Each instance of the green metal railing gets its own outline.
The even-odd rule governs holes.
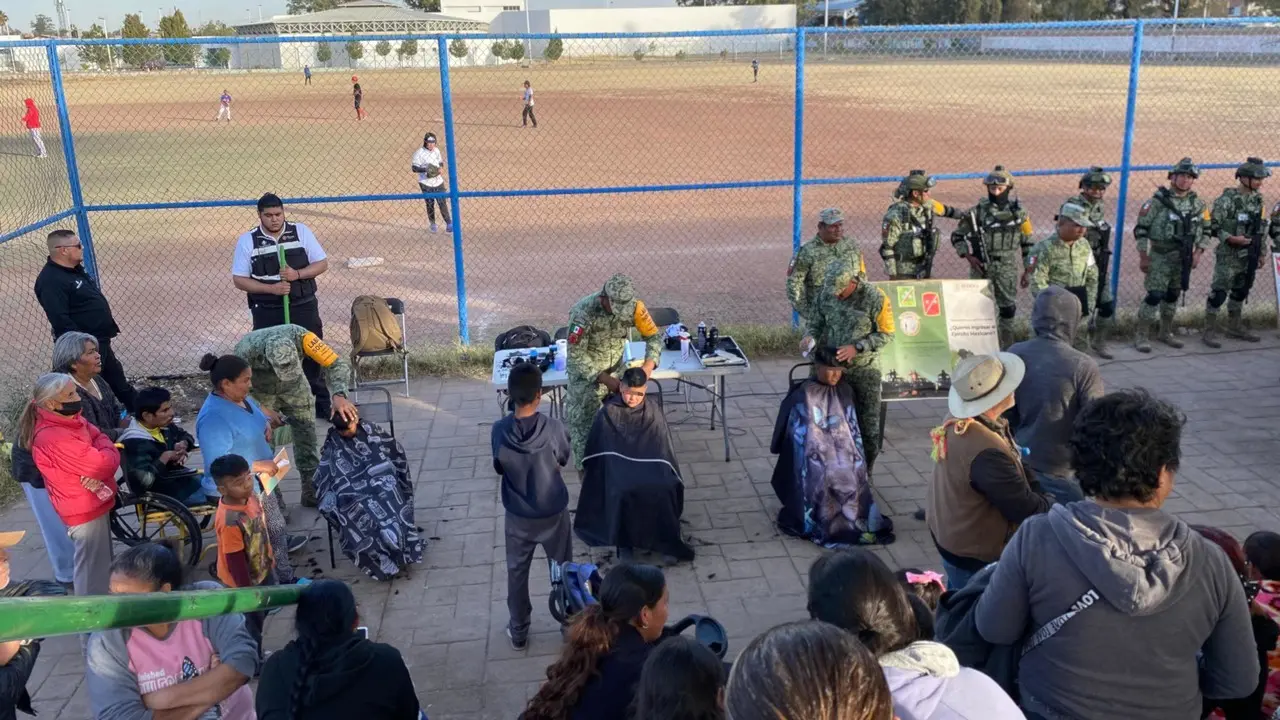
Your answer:
[[[290,585],[270,587],[142,594],[69,597],[32,597],[0,599],[0,641],[55,637],[109,629],[168,623],[182,620],[199,619],[233,613],[246,613],[292,605],[298,602],[303,586]]]

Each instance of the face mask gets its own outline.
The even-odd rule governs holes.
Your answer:
[[[62,415],[70,417],[79,414],[82,409],[82,402],[79,400],[62,403],[61,407],[56,412]]]

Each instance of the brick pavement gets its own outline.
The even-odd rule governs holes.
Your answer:
[[[506,620],[502,511],[489,459],[489,424],[499,412],[492,392],[480,381],[426,378],[414,382],[412,399],[396,399],[397,431],[415,470],[417,521],[432,539],[423,564],[396,581],[379,583],[362,576],[340,557],[338,570],[329,571],[323,528],[314,512],[295,507],[292,524],[317,538],[296,560],[306,571],[351,581],[373,638],[402,650],[432,720],[513,719],[536,688],[560,646],[558,628],[545,610],[547,578],[534,572],[534,620],[530,645],[525,652],[512,652],[503,633]],[[699,556],[694,562],[667,569],[673,618],[694,612],[713,615],[728,629],[732,654],[765,628],[804,616],[804,584],[808,565],[821,551],[814,545],[778,535],[770,522],[778,506],[768,482],[773,463],[767,446],[790,361],[769,361],[730,383],[733,459],[723,463],[721,434],[694,420],[680,422],[680,408],[670,408],[677,449],[686,481],[685,522]],[[1108,387],[1143,386],[1178,404],[1190,419],[1183,441],[1184,463],[1167,508],[1191,522],[1223,527],[1241,537],[1256,529],[1280,530],[1280,480],[1273,471],[1280,452],[1280,342],[1271,332],[1259,347],[1215,352],[1189,342],[1188,350],[1143,356],[1124,350],[1102,369]],[[898,542],[875,550],[893,566],[939,567],[927,530],[909,516],[923,499],[930,466],[927,432],[943,415],[943,401],[893,404],[889,410],[886,443],[875,478],[877,493],[897,522]],[[64,638],[47,641],[29,686],[42,717],[81,720],[90,716],[77,641]],[[37,527],[24,502],[0,513],[0,528],[30,530],[13,555],[13,577],[48,576],[49,570]],[[290,610],[267,621],[267,649],[280,648],[293,635]],[[610,554],[576,545],[576,555],[606,563]],[[296,498],[296,483],[285,482],[289,497]]]

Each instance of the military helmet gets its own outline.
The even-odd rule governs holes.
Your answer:
[[[1198,178],[1200,173],[1198,167],[1190,157],[1184,157],[1175,164],[1169,171],[1168,176],[1171,179],[1173,175],[1180,174],[1185,174],[1189,175],[1193,178]]]
[[[933,188],[936,184],[936,180],[930,176],[922,169],[912,169],[904,181],[907,191],[927,191]]]
[[[1271,172],[1262,159],[1257,157],[1249,157],[1245,162],[1236,169],[1235,178],[1248,178],[1263,179],[1269,177]]]
[[[983,179],[983,184],[989,186],[1005,186],[1012,187],[1014,184],[1013,176],[1001,165],[996,165],[990,173]]]
[[[1101,166],[1091,166],[1082,176],[1079,183],[1079,187],[1083,189],[1089,186],[1097,186],[1108,187],[1112,181],[1111,177]]]

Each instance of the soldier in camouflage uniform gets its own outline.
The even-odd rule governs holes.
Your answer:
[[[1099,271],[1092,248],[1087,242],[1080,242],[1094,225],[1087,208],[1073,203],[1063,204],[1058,215],[1058,228],[1054,235],[1044,239],[1033,248],[1028,264],[1029,286],[1033,297],[1051,285],[1069,290],[1081,300],[1082,317],[1086,317],[1097,304]],[[1087,325],[1078,325],[1075,347],[1084,352],[1089,346]]]
[[[859,269],[860,277],[865,279],[865,263],[857,245],[843,235],[844,216],[840,208],[828,208],[820,211],[817,235],[800,248],[793,257],[788,267],[786,284],[787,294],[794,311],[802,318],[807,320],[811,314],[811,306],[820,293],[829,264],[836,259],[847,258]]]
[[[1249,295],[1248,270],[1256,275],[1257,269],[1265,266],[1265,255],[1261,246],[1257,248],[1256,267],[1250,269],[1250,248],[1254,234],[1260,239],[1267,233],[1264,202],[1260,192],[1264,181],[1271,173],[1261,158],[1251,157],[1237,169],[1235,176],[1239,182],[1237,188],[1227,188],[1215,202],[1211,214],[1211,231],[1220,241],[1215,253],[1215,264],[1211,290],[1206,303],[1206,322],[1202,341],[1210,347],[1219,348],[1222,344],[1217,338],[1219,327],[1218,311],[1225,301],[1228,309],[1228,321],[1223,333],[1226,337],[1256,343],[1261,339],[1244,326],[1242,316],[1243,304]]]
[[[1106,348],[1106,342],[1115,327],[1115,301],[1109,284],[1105,280],[1112,253],[1111,244],[1112,228],[1106,221],[1105,194],[1111,182],[1111,178],[1102,167],[1093,166],[1079,180],[1079,193],[1067,199],[1063,205],[1073,204],[1084,208],[1092,225],[1087,229],[1086,236],[1092,249],[1097,266],[1100,286],[1098,292],[1095,321],[1092,330],[1092,349],[1101,358],[1110,360],[1114,357]]]
[[[624,352],[633,326],[647,345],[642,367],[646,375],[651,375],[659,362],[663,344],[661,331],[655,324],[643,302],[637,299],[632,278],[623,274],[615,274],[606,283],[602,292],[589,295],[576,302],[570,311],[568,325],[567,388],[564,408],[576,466],[581,471],[587,437],[597,412],[607,394],[619,392],[619,378],[625,369]]]
[[[287,417],[294,446],[295,460],[302,482],[302,505],[309,507],[317,507],[313,478],[319,463],[315,418],[315,400],[303,372],[303,358],[312,359],[325,370],[328,390],[331,394],[334,414],[349,422],[357,418],[356,409],[346,398],[351,370],[349,364],[312,332],[298,325],[280,325],[250,332],[243,337],[234,349],[235,354],[247,362],[253,372],[253,397],[262,406]]]
[[[970,264],[970,278],[990,280],[999,316],[997,328],[1001,351],[1007,349],[1014,341],[1017,292],[1032,245],[1033,228],[1027,213],[1013,194],[1014,182],[1012,175],[998,164],[983,180],[988,196],[964,214],[951,239],[957,254]],[[980,260],[975,251],[980,236],[986,257]]]
[[[802,347],[837,347],[836,359],[844,366],[846,380],[853,388],[857,415],[869,470],[873,467],[881,445],[880,411],[882,382],[878,361],[879,351],[892,340],[895,329],[891,304],[882,291],[859,275],[856,267],[846,259],[833,262],[829,267],[823,289],[814,305],[814,313],[809,322],[809,337],[802,343]]]
[[[1183,252],[1188,245],[1191,250],[1189,271],[1197,266],[1209,241],[1210,213],[1204,202],[1191,190],[1199,174],[1198,168],[1190,157],[1183,157],[1169,172],[1170,188],[1158,188],[1153,198],[1142,204],[1134,231],[1134,235],[1140,258],[1140,268],[1145,275],[1144,286],[1147,294],[1139,310],[1135,334],[1135,348],[1142,353],[1151,353],[1149,337],[1159,307],[1157,339],[1173,348],[1183,348],[1183,343],[1174,336],[1174,321],[1177,301],[1182,290]]]
[[[933,258],[938,248],[939,233],[933,222],[936,216],[958,219],[962,216],[957,209],[931,199],[930,192],[937,182],[922,169],[911,170],[894,193],[895,202],[890,206],[883,218],[880,254],[885,263],[886,272],[890,280],[923,279],[931,276]]]

